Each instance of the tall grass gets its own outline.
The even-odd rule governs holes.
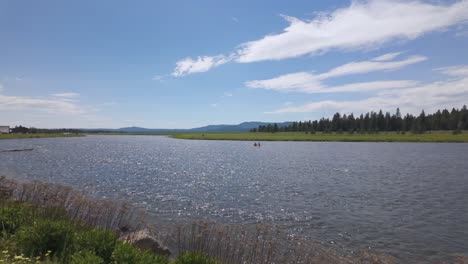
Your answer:
[[[197,222],[190,225],[172,227],[175,228],[168,233],[172,235],[166,241],[171,247],[176,249],[176,252],[199,252],[213,257],[223,263],[227,264],[250,263],[268,264],[273,263],[303,264],[310,263],[335,263],[339,264],[364,263],[376,263],[387,264],[396,263],[396,260],[392,257],[367,251],[361,251],[352,256],[340,254],[334,250],[326,247],[317,242],[312,241],[289,235],[272,226],[268,226],[259,224],[254,226],[238,225],[224,225],[213,223]]]
[[[126,203],[122,202],[100,199],[90,199],[84,196],[81,192],[74,190],[70,187],[54,184],[45,183],[36,181],[29,183],[21,183],[8,179],[5,177],[0,177],[0,197],[6,198],[8,197],[14,200],[19,201],[29,202],[36,205],[58,208],[63,208],[67,213],[71,219],[85,223],[91,226],[103,228],[108,230],[121,231],[137,230],[146,226],[145,215],[142,211],[130,206]]]

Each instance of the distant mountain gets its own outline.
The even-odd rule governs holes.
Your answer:
[[[259,127],[261,125],[265,125],[272,124],[274,123],[262,122],[245,122],[235,125],[210,125],[202,127],[190,129],[187,131],[194,132],[247,132],[251,129]],[[280,126],[287,125],[290,123],[288,122],[284,122],[282,123],[277,123],[279,127]]]
[[[225,124],[217,125],[210,125],[196,128],[188,129],[153,129],[138,127],[127,127],[116,129],[82,129],[85,131],[94,131],[111,132],[134,133],[155,133],[178,132],[247,132],[251,129],[256,128],[262,125],[275,124],[272,122],[245,122],[235,125],[229,125]],[[281,123],[276,123],[280,126],[286,126],[291,122],[283,122]]]

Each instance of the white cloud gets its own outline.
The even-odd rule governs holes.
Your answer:
[[[81,114],[86,111],[75,103],[66,100],[50,98],[47,99],[28,97],[12,96],[0,95],[0,110],[22,110],[41,111],[50,113],[54,113]]]
[[[267,35],[260,39],[240,44],[238,49],[229,56],[220,55],[216,56],[203,56],[196,59],[188,58],[178,61],[172,75],[178,77],[197,72],[205,72],[215,67],[231,61],[242,63],[270,60],[280,60],[318,53],[322,54],[332,49],[344,51],[353,50],[367,50],[371,48],[377,48],[383,44],[395,40],[412,40],[431,32],[445,30],[452,26],[465,24],[468,20],[468,0],[461,0],[451,4],[439,4],[413,0],[409,1],[397,0],[374,0],[360,1],[356,0],[346,7],[337,9],[328,13],[320,13],[311,20],[303,20],[288,16],[282,16],[290,24],[281,33]],[[391,53],[376,57],[373,61],[378,62],[392,60],[401,53]]]
[[[215,56],[208,56],[198,57],[197,59],[187,58],[181,60],[176,63],[176,67],[172,74],[175,77],[179,77],[184,76],[188,74],[196,73],[205,72],[213,68],[226,63],[232,60],[234,58],[231,56],[227,57],[223,55],[219,55]]]
[[[397,52],[393,53],[388,53],[377,57],[372,59],[374,61],[389,61],[394,59],[401,54],[403,53],[401,52]]]
[[[223,97],[231,97],[234,95],[232,93],[226,92],[223,94]]]
[[[330,78],[334,78],[342,76],[367,73],[377,71],[383,71],[396,70],[406,66],[426,60],[428,58],[421,56],[411,56],[403,60],[397,61],[388,61],[396,57],[398,53],[392,53],[376,57],[382,60],[383,57],[387,61],[361,61],[348,63],[334,68],[327,72],[320,74],[316,74],[305,72],[300,72],[283,75],[275,78],[264,80],[257,80],[246,82],[246,86],[252,88],[256,88],[287,92],[323,93],[332,92],[354,92],[396,88],[403,88],[413,86],[417,83],[413,81],[400,80],[398,81],[379,81],[355,83],[332,87],[323,84],[323,81]]]
[[[91,106],[84,105],[74,98],[80,96],[75,93],[62,93],[51,95],[47,97],[35,97],[8,95],[0,93],[0,123],[4,124],[32,126],[44,128],[75,127],[105,126],[111,123],[110,119],[96,115],[97,109]]]
[[[468,76],[468,66],[462,65],[460,66],[455,66],[440,68],[435,69],[435,70],[451,76],[458,77]]]
[[[388,90],[380,91],[375,95],[366,99],[351,101],[342,101],[328,100],[310,103],[305,105],[283,108],[267,113],[299,113],[322,112],[334,112],[336,111],[350,113],[350,112],[359,113],[380,109],[387,111],[393,111],[398,107],[407,112],[417,114],[423,109],[427,111],[434,111],[441,108],[450,108],[456,106],[462,107],[468,100],[468,65],[453,67],[443,73],[458,77],[440,81],[416,86],[411,88],[395,90]]]
[[[0,92],[3,91],[3,86],[0,82]]]
[[[66,98],[76,98],[80,96],[80,94],[72,92],[67,92],[63,93],[56,93],[51,95],[55,97]]]
[[[468,18],[468,0],[463,0],[452,4],[442,5],[427,3],[420,1],[371,0],[367,1],[353,1],[350,6],[336,10],[327,14],[322,14],[311,20],[302,20],[292,17],[285,17],[290,24],[282,33],[266,36],[261,39],[244,43],[238,51],[239,56],[236,61],[244,63],[267,60],[279,60],[327,51],[331,49],[350,50],[359,50],[377,47],[386,42],[397,39],[411,40],[433,31],[446,29],[451,26],[466,22]]]
[[[337,67],[326,73],[318,76],[320,79],[324,79],[341,76],[353,74],[359,74],[372,72],[379,71],[387,71],[400,69],[406,66],[417,63],[427,60],[427,58],[423,56],[412,56],[400,61],[367,61],[353,62],[345,64],[341,66]]]

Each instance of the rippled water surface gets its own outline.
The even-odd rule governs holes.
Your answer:
[[[468,144],[399,143],[265,142],[261,148],[254,148],[251,142],[178,140],[159,136],[90,136],[79,138],[0,140],[0,150],[34,147],[34,151],[0,153],[0,174],[21,180],[38,180],[64,184],[88,191],[100,197],[125,199],[144,208],[159,221],[190,221],[194,219],[206,219],[229,223],[270,223],[280,225],[290,231],[348,250],[371,247],[404,259],[433,260],[459,253],[468,253]]]

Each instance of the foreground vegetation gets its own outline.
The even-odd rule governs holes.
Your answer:
[[[0,134],[0,140],[5,139],[15,139],[34,138],[48,138],[67,137],[73,137],[84,136],[81,134],[74,134],[54,133],[38,133],[36,134]]]
[[[182,139],[217,140],[234,140],[257,141],[333,141],[356,142],[468,142],[468,132],[457,133],[447,132],[427,132],[422,134],[412,133],[401,133],[391,132],[367,134],[353,133],[316,133],[294,132],[289,132],[267,133],[258,132],[256,133],[176,133],[171,135],[175,138]]]
[[[80,222],[74,221],[69,217],[63,208],[51,207],[43,207],[24,202],[17,202],[5,200],[0,200],[0,263],[44,263],[101,264],[105,263],[166,264],[215,264],[220,263],[200,253],[183,253],[173,260],[170,260],[166,257],[153,254],[147,251],[143,252],[129,244],[118,240],[115,232],[99,228],[93,228]]]

